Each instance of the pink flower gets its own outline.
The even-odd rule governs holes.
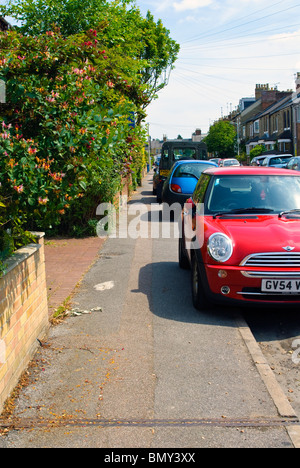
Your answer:
[[[46,205],[48,203],[49,199],[47,197],[45,198],[40,197],[39,196],[38,203],[42,205]]]
[[[15,186],[13,187],[15,191],[16,190],[18,193],[22,193],[24,190],[24,186],[22,185],[18,185],[20,186]]]
[[[37,149],[35,148],[33,148],[29,147],[28,150],[29,154],[33,154],[37,153]]]

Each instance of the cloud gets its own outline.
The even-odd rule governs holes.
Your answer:
[[[179,2],[174,2],[173,5],[176,11],[180,12],[188,10],[192,10],[209,6],[213,3],[213,0],[182,0]]]

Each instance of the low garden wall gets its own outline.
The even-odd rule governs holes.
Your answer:
[[[35,233],[37,237],[37,244],[31,244],[16,251],[12,257],[7,260],[6,272],[0,279],[0,415],[5,402],[15,387],[20,377],[30,361],[39,345],[38,340],[43,338],[47,332],[49,327],[44,249],[44,233]]]

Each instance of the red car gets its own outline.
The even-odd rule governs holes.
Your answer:
[[[269,304],[274,305],[300,305],[300,174],[292,170],[270,168],[241,167],[237,168],[212,168],[204,171],[198,183],[192,198],[187,201],[182,213],[182,235],[179,240],[179,263],[182,268],[192,268],[192,293],[194,306],[200,310],[208,307],[213,303],[238,305]]]

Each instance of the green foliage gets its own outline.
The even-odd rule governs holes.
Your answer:
[[[169,32],[149,14],[144,18],[130,0],[108,2],[104,0],[92,0],[84,3],[78,0],[17,0],[2,8],[2,13],[22,21],[21,27],[0,35],[0,79],[5,82],[7,104],[1,109],[0,132],[0,177],[2,194],[7,199],[4,222],[15,226],[13,238],[17,240],[22,230],[42,230],[49,234],[94,234],[96,208],[99,203],[113,201],[124,178],[131,177],[134,186],[140,182],[142,170],[146,163],[144,148],[146,134],[141,125],[145,115],[145,109],[160,88],[165,84],[164,75],[176,59],[179,47],[169,36]],[[134,115],[136,125],[128,125]]]
[[[10,200],[4,198],[1,192],[0,195],[0,278],[5,270],[5,260],[17,249],[21,247],[30,242],[35,242],[35,238],[33,234],[24,230],[22,226],[22,220],[18,218],[10,218],[9,212]],[[2,190],[2,186],[0,186],[0,190]]]
[[[209,132],[207,136],[204,140],[208,147],[208,151],[215,153],[221,158],[232,157],[235,155],[235,146],[236,134],[235,127],[227,121],[220,120],[210,127]]]
[[[263,145],[256,145],[250,152],[250,157],[251,159],[258,156],[262,155],[266,150],[266,147]]]
[[[57,233],[57,226],[67,227],[61,220],[69,209],[75,216],[68,224],[68,229],[77,222],[84,223],[92,217],[98,204],[103,201],[111,201],[125,175],[133,169],[134,164],[127,165],[130,149],[127,139],[130,134],[137,134],[142,138],[140,130],[129,127],[128,120],[131,113],[139,113],[140,103],[143,98],[143,90],[134,84],[136,65],[133,59],[124,59],[114,51],[106,51],[95,41],[95,31],[63,39],[59,32],[49,32],[36,38],[19,35],[16,31],[0,35],[0,46],[3,54],[0,59],[0,75],[6,84],[8,104],[5,109],[5,118],[0,127],[0,177],[3,193],[11,200],[9,213],[10,219],[21,219],[28,229],[38,229]],[[127,72],[131,60],[131,76]]]
[[[149,11],[145,19],[133,0],[117,0],[111,1],[101,0],[9,0],[7,6],[0,7],[0,13],[4,16],[10,16],[22,23],[18,30],[23,34],[34,36],[46,33],[58,27],[63,37],[84,33],[90,29],[97,30],[97,40],[101,42],[102,46],[107,49],[114,49],[126,59],[130,57],[138,64],[139,75],[135,79],[141,84],[147,85],[143,98],[142,107],[145,108],[154,97],[159,90],[167,84],[169,72],[172,68],[179,51],[179,45],[170,38],[170,31],[165,28],[160,19],[157,23]],[[128,64],[128,70],[132,68],[132,59]]]

